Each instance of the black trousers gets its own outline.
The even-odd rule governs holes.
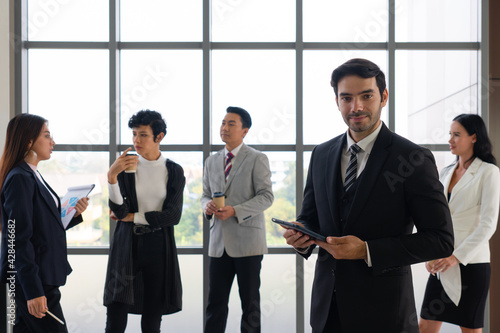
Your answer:
[[[313,328],[313,333],[343,333],[341,326],[339,313],[336,298],[336,294],[337,293],[333,292],[332,301],[331,299],[330,307],[327,320],[324,328],[322,331],[314,330]],[[362,320],[362,318],[359,319]]]
[[[67,326],[61,324],[48,314],[44,317],[40,319],[35,317],[28,312],[27,301],[20,285],[16,284],[15,296],[16,306],[16,319],[14,327],[14,333],[68,333]],[[60,303],[61,295],[58,286],[43,286],[45,295],[47,299],[47,306],[50,312],[61,320],[66,323]]]
[[[234,277],[236,274],[242,307],[241,332],[248,333],[259,333],[261,329],[260,296],[259,290],[260,286],[260,272],[263,255],[235,258],[229,257],[225,251],[221,258],[210,257],[209,262],[209,288],[208,305],[206,311],[205,333],[222,333],[225,331],[228,313],[228,305],[229,297]]]
[[[147,234],[133,236],[133,264],[135,276],[140,271],[142,272],[144,295],[143,310],[141,320],[141,328],[143,333],[156,333],[160,332],[162,313],[165,295],[164,289],[165,269],[165,241],[163,232],[160,231]],[[107,310],[106,333],[121,333],[125,332],[130,305],[122,303],[113,303],[107,306]]]

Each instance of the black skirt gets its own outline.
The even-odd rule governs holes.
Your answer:
[[[462,288],[461,298],[458,307],[453,303],[445,292],[440,281],[434,276],[430,275],[428,281],[425,293],[420,316],[424,319],[446,322],[464,327],[474,329],[484,327],[484,311],[490,283],[491,268],[489,263],[481,263],[479,264],[470,264],[466,266],[460,265]]]

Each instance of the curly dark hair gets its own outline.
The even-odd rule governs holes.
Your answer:
[[[134,127],[138,127],[142,125],[146,126],[150,126],[153,132],[154,137],[155,141],[157,137],[160,133],[166,134],[166,123],[162,116],[159,112],[152,110],[146,109],[138,112],[131,117],[128,123],[129,128],[133,129]]]

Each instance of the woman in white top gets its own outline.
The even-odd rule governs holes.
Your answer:
[[[106,333],[125,332],[128,313],[142,314],[141,326],[142,332],[159,333],[162,315],[180,311],[182,306],[182,292],[179,267],[174,236],[174,225],[178,224],[181,218],[185,180],[182,167],[170,160],[163,157],[160,151],[160,144],[166,133],[166,123],[157,111],[143,110],[132,116],[128,125],[132,130],[134,147],[139,156],[127,156],[129,148],[113,163],[108,172],[111,218],[118,221],[116,227],[111,245],[104,294],[104,303],[107,307]],[[137,165],[135,173],[126,172],[127,168]]]
[[[438,332],[443,322],[459,325],[463,333],[482,332],[485,305],[490,283],[490,259],[489,240],[495,232],[498,218],[500,199],[500,175],[483,120],[476,114],[463,114],[454,118],[450,130],[450,151],[457,156],[457,161],[441,171],[440,178],[447,196],[452,217],[455,237],[455,249],[452,256],[426,263],[426,267],[430,274],[422,307],[419,326],[421,333]]]

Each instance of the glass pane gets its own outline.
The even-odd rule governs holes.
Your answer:
[[[203,189],[202,179],[203,175],[203,157],[201,152],[172,152],[163,152],[163,155],[179,164],[183,167],[186,180],[186,184],[184,192],[183,210],[181,220],[178,225],[174,226],[176,245],[179,247],[201,247],[203,243],[203,219],[200,201]]]
[[[161,144],[202,144],[202,138],[202,52],[198,50],[194,51],[177,50],[173,51],[137,51],[121,51],[121,142],[125,144],[132,144],[132,131],[128,127],[128,122],[131,116],[141,109],[148,109],[160,112],[163,116],[167,124],[167,135]]]
[[[315,1],[303,1],[303,13],[304,26],[303,37],[305,42],[348,42],[352,43],[383,42],[387,41],[388,31],[388,15],[387,0],[355,0],[347,1],[315,0]]]
[[[456,115],[463,113],[478,113],[477,96],[478,86],[477,59],[478,53],[474,51],[396,51],[396,93],[396,127],[396,132],[419,144],[446,144],[448,140],[448,135],[451,122]]]
[[[106,317],[106,308],[103,304],[103,291],[108,259],[108,255],[69,255],[68,259],[73,269],[72,273],[68,277],[66,285],[61,288],[61,304],[66,321],[67,328],[69,332],[104,332]]]
[[[61,198],[66,194],[68,187],[92,184],[96,185],[90,194],[89,206],[83,214],[84,222],[72,228],[67,231],[67,238],[68,246],[105,246],[109,244],[109,222],[108,191],[106,174],[108,169],[108,160],[109,156],[107,152],[57,151],[59,152],[53,152],[50,160],[44,161],[39,164],[39,171],[47,182]]]
[[[273,205],[265,211],[266,223],[266,231],[267,243],[269,247],[276,246],[284,247],[288,245],[283,237],[284,229],[270,220],[274,217],[287,221],[295,221],[296,215],[296,152],[265,152],[269,159],[272,176],[274,199]]]
[[[245,139],[246,144],[295,144],[295,55],[293,51],[239,51],[213,51],[212,64],[213,82],[212,99],[212,142],[216,144],[223,143],[220,138],[220,125],[225,115],[228,106],[238,106],[247,110],[252,118],[252,127]]]
[[[304,332],[311,333],[312,329],[310,323],[310,315],[311,303],[312,287],[314,278],[315,270],[315,265],[318,257],[317,253],[313,253],[307,260],[304,260],[304,307],[305,315],[304,313],[305,323],[305,328]]]
[[[261,272],[261,286],[260,290],[261,300],[261,320],[263,333],[284,332],[295,332],[296,328],[295,313],[296,313],[295,260],[295,254],[291,255],[276,255],[264,255]],[[238,285],[235,278],[231,291],[229,305],[229,311],[227,323],[226,332],[240,332],[241,314],[241,303],[238,292]]]
[[[70,255],[69,260],[73,270],[65,286],[61,288],[62,298],[61,302],[69,332],[81,333],[86,332],[104,332],[106,317],[106,309],[103,305],[103,292],[108,256],[104,255]],[[201,332],[203,327],[203,310],[201,305],[203,300],[203,283],[202,278],[202,255],[178,255],[183,289],[183,311],[162,317],[162,331],[183,332]],[[129,315],[126,333],[141,332],[140,325],[141,315]]]
[[[212,35],[213,41],[222,42],[271,42],[276,41],[280,42],[295,41],[295,18],[296,14],[294,1],[284,0],[275,0],[271,1],[261,0],[244,1],[238,0],[218,0],[212,2]]]
[[[121,27],[121,41],[202,41],[202,6],[203,2],[198,0],[185,0],[181,1],[165,0],[144,0],[140,1],[132,0],[120,0],[121,17],[120,21]]]
[[[433,151],[433,153],[436,163],[438,171],[439,172],[445,167],[450,165],[456,161],[456,155],[452,155],[450,151]]]
[[[105,41],[109,40],[109,1],[95,0],[74,0],[70,1],[66,0],[28,0],[28,40],[35,41]]]
[[[28,77],[28,104],[30,113],[39,115],[49,120],[49,127],[55,138],[56,143],[63,144],[107,144],[109,140],[109,62],[108,51],[100,50],[38,50],[29,50]]]
[[[370,60],[377,64],[384,72],[387,78],[386,59],[387,55],[385,51],[366,51],[347,50],[343,51],[304,51],[304,87],[303,91],[304,97],[303,107],[304,107],[303,127],[305,144],[319,144],[345,132],[347,127],[339,111],[335,101],[335,94],[330,84],[332,71],[346,61],[352,58],[365,58]],[[387,121],[387,105],[382,111],[381,117],[383,121]]]
[[[405,1],[396,1],[396,40],[399,42],[471,42],[478,41],[478,0],[443,0],[439,1],[429,0],[407,0]]]

